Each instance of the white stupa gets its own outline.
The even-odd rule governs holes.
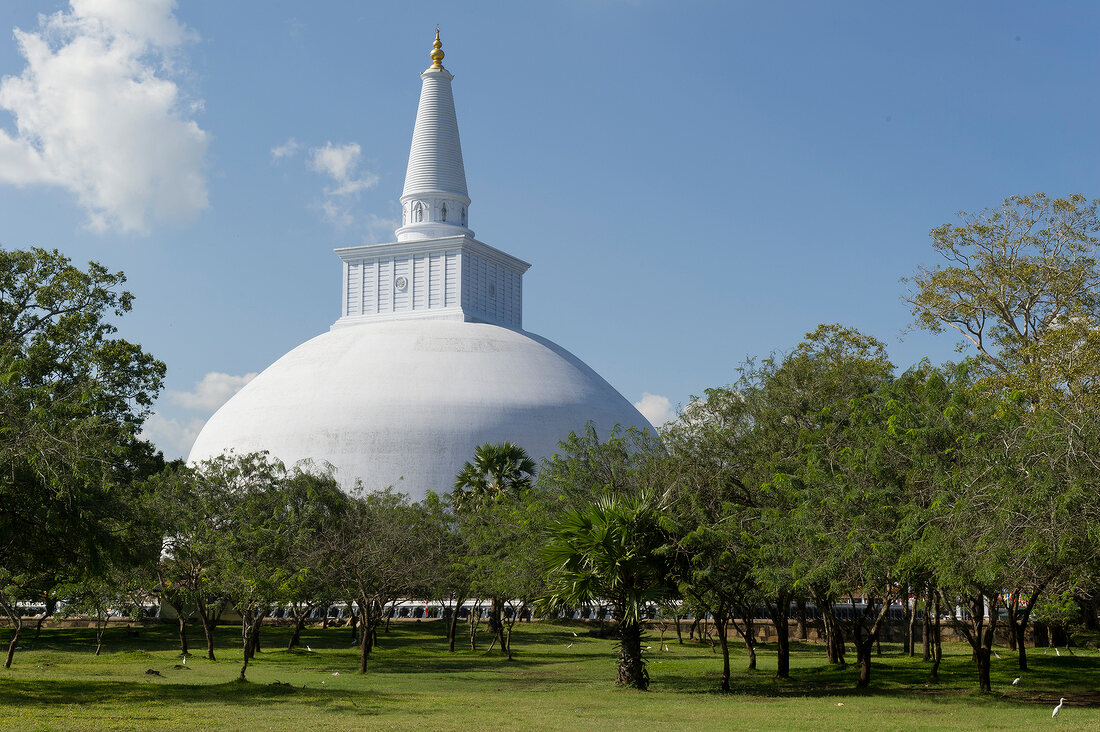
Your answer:
[[[591,421],[603,437],[616,426],[649,428],[646,419],[597,373],[560,346],[522,329],[522,277],[529,264],[476,240],[468,225],[468,196],[449,73],[442,65],[443,55],[437,31],[431,67],[420,75],[423,83],[401,203],[403,222],[393,243],[336,249],[343,263],[342,314],[329,331],[302,344],[272,364],[216,412],[202,429],[187,459],[193,463],[233,450],[239,453],[266,450],[289,465],[306,459],[335,465],[339,481],[349,486],[359,479],[370,490],[393,485],[418,500],[429,490],[448,492],[458,471],[480,443],[508,441],[521,445],[536,459],[556,453],[559,441]]]

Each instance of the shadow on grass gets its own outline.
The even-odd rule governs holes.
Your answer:
[[[5,679],[0,687],[0,707],[11,704],[22,708],[68,704],[101,704],[108,700],[111,704],[129,706],[225,703],[241,706],[272,706],[281,702],[304,703],[323,708],[354,705],[361,714],[379,714],[390,695],[364,690],[326,689],[234,681],[222,683],[201,685],[151,682],[54,680],[39,679]]]

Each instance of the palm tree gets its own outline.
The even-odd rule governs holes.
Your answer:
[[[459,510],[470,510],[505,496],[515,496],[531,487],[536,465],[523,448],[511,442],[505,442],[497,444],[486,443],[477,447],[472,461],[466,462],[456,477],[451,503]]]
[[[586,507],[568,510],[553,528],[550,543],[543,552],[548,571],[548,592],[543,604],[549,609],[569,607],[596,601],[610,601],[620,636],[620,650],[617,684],[644,690],[648,687],[648,676],[641,648],[643,615],[646,605],[667,599],[675,593],[673,558],[668,535],[660,525],[664,510],[649,493],[641,492],[629,496],[609,495]]]
[[[476,448],[473,460],[466,463],[457,475],[451,497],[451,504],[465,522],[492,521],[491,517],[478,514],[490,514],[489,508],[503,499],[517,499],[531,489],[536,465],[523,448],[511,442],[504,442],[498,444],[486,443]],[[499,592],[492,592],[489,616],[489,628],[494,637],[493,644],[499,644],[499,649],[511,658],[511,649],[504,631],[503,614],[505,599]],[[494,561],[490,556],[482,555],[482,560],[490,565],[484,574],[492,574]]]

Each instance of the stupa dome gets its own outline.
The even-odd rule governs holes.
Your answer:
[[[635,408],[593,370],[563,348],[536,335],[491,324],[448,320],[409,320],[336,328],[295,348],[256,377],[208,421],[190,453],[191,462],[214,456],[229,447],[239,452],[267,450],[289,464],[306,458],[336,465],[338,478],[345,486],[359,478],[370,489],[392,485],[418,499],[429,489],[442,493],[450,490],[456,473],[480,443],[509,440],[524,447],[535,458],[555,453],[558,441],[591,420],[602,437],[615,426],[647,425]]]
[[[522,278],[530,264],[476,240],[468,226],[468,196],[451,86],[452,76],[442,65],[443,54],[437,32],[430,69],[425,70],[405,185],[400,199],[403,220],[393,243],[337,248],[342,264],[341,315],[331,330],[299,346],[267,368],[217,411],[200,432],[187,461],[194,463],[231,451],[243,453],[265,450],[289,465],[304,460],[331,464],[344,487],[361,481],[368,490],[393,486],[419,500],[429,490],[448,492],[459,470],[481,443],[509,441],[524,447],[535,460],[554,454],[560,441],[591,422],[602,437],[616,427],[649,427],[644,417],[599,375],[562,347],[522,329]]]

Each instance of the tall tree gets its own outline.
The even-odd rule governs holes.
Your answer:
[[[356,598],[360,625],[360,673],[366,673],[369,656],[375,645],[377,626],[397,600],[411,595],[428,584],[425,573],[433,568],[433,539],[431,512],[419,504],[410,504],[406,495],[388,489],[380,492],[360,491],[353,495],[346,510],[332,516],[326,525],[316,550],[322,554],[318,565],[329,566],[333,584],[345,589],[342,594]]]
[[[816,589],[818,603],[831,608],[842,583],[837,553],[822,550],[821,540],[837,528],[822,525],[831,520],[847,521],[852,515],[821,509],[844,505],[836,491],[846,489],[839,461],[851,447],[852,402],[870,396],[890,380],[892,369],[882,342],[855,330],[835,324],[822,324],[807,336],[789,355],[746,365],[734,389],[752,427],[750,440],[744,443],[751,456],[749,478],[743,484],[751,489],[753,552],[752,564],[757,581],[770,597],[766,606],[778,636],[778,677],[789,677],[789,607],[796,597]],[[867,533],[854,530],[852,535],[861,541]]]
[[[500,650],[512,657],[506,636],[503,618],[505,599],[502,580],[509,574],[501,571],[506,560],[521,549],[512,542],[499,534],[511,528],[504,515],[509,509],[501,509],[500,504],[512,504],[531,489],[537,466],[522,447],[510,442],[496,444],[486,443],[477,447],[473,460],[465,463],[456,476],[450,502],[471,545],[472,555],[483,567],[475,573],[475,587],[480,579],[480,589],[490,594],[489,627]]]
[[[1037,397],[1046,381],[1046,388],[1073,372],[1073,349],[1100,324],[1100,268],[1097,261],[1100,230],[1099,203],[1078,195],[1052,199],[1041,192],[1030,196],[1010,196],[999,208],[972,214],[960,212],[961,224],[945,224],[932,230],[932,246],[948,263],[933,269],[920,269],[909,281],[913,287],[907,297],[919,325],[936,333],[951,328],[964,338],[960,347],[971,346],[991,372],[1017,387],[1028,386]]]
[[[134,510],[139,480],[164,465],[161,458],[137,434],[163,381],[164,365],[130,342],[116,337],[112,320],[131,309],[133,297],[121,288],[126,278],[93,262],[81,270],[58,252],[34,249],[27,251],[0,250],[0,465],[0,606],[15,626],[5,665],[9,667],[23,625],[15,604],[47,575],[76,574],[76,568],[96,568],[129,551],[120,538],[126,525],[143,520]]]

